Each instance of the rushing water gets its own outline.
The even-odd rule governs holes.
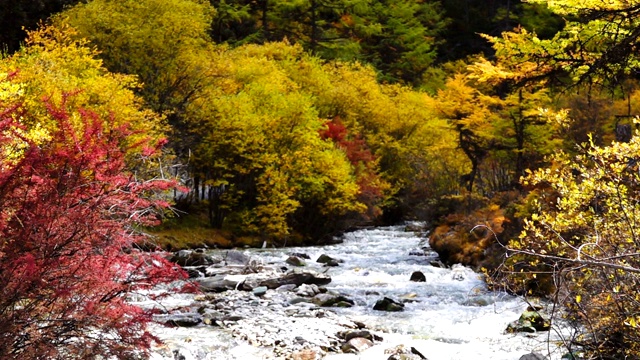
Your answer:
[[[438,257],[427,249],[425,255],[415,255],[423,239],[411,232],[405,232],[403,226],[356,231],[345,235],[343,243],[330,246],[276,249],[248,249],[246,254],[265,263],[281,263],[293,252],[308,254],[311,259],[306,266],[317,271],[327,271],[333,279],[326,289],[343,294],[357,302],[354,307],[333,309],[337,313],[365,323],[368,328],[384,332],[384,341],[359,355],[347,354],[328,355],[327,359],[386,359],[390,356],[383,351],[398,344],[416,348],[430,360],[456,360],[469,359],[516,360],[532,351],[547,355],[552,359],[560,359],[561,351],[548,344],[555,338],[554,332],[534,334],[505,334],[506,324],[517,319],[527,306],[522,299],[505,294],[488,291],[480,275],[465,267],[455,266],[450,269],[431,266],[430,262]],[[262,350],[249,347],[216,330],[175,329],[170,332],[159,329],[155,331],[163,338],[175,342],[188,342],[192,349],[201,346],[208,347],[207,352],[218,351],[215,359],[254,359],[267,358]],[[407,301],[403,312],[382,312],[372,310],[373,304],[383,296]],[[343,261],[339,267],[324,268],[313,261],[322,253]],[[426,282],[409,282],[410,274],[419,270],[426,276]],[[232,344],[224,349],[220,351],[220,344]]]

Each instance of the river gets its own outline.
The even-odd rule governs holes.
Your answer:
[[[325,359],[358,359],[385,360],[389,357],[388,350],[400,344],[417,349],[430,360],[460,360],[467,359],[518,360],[523,355],[532,352],[543,354],[550,360],[560,359],[563,352],[553,345],[558,338],[557,331],[528,334],[506,334],[504,330],[510,322],[517,320],[528,304],[521,298],[498,292],[489,291],[480,275],[465,267],[444,268],[430,265],[438,256],[425,246],[425,238],[419,234],[405,231],[404,225],[356,231],[346,234],[342,243],[329,246],[274,249],[244,249],[245,254],[265,264],[281,264],[292,253],[304,253],[310,256],[305,267],[329,274],[332,280],[327,289],[347,296],[356,303],[352,308],[330,308],[336,315],[364,323],[367,327],[380,333],[384,340],[375,343],[373,347],[359,354],[326,354]],[[151,331],[164,340],[165,344],[154,352],[152,359],[274,359],[271,349],[251,346],[227,329],[201,325],[190,328],[166,328],[155,325]],[[382,312],[371,309],[381,297],[404,299],[405,309],[401,312]],[[194,295],[177,295],[165,301],[164,306],[189,305]],[[340,266],[327,268],[314,261],[322,253],[342,261]],[[426,282],[413,282],[408,279],[415,270],[425,274]]]

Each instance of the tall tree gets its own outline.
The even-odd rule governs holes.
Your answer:
[[[189,164],[189,156],[200,139],[189,131],[189,119],[185,118],[185,107],[198,96],[200,91],[216,77],[218,69],[213,60],[218,59],[208,34],[214,12],[207,0],[178,0],[164,1],[156,0],[124,1],[96,0],[86,3],[78,4],[55,17],[54,21],[57,27],[72,26],[77,32],[75,39],[85,39],[99,50],[99,55],[107,69],[113,72],[136,76],[143,85],[136,89],[149,108],[166,117],[171,139],[181,139],[170,143],[178,164]],[[189,178],[187,167],[184,177]]]
[[[223,36],[222,32],[214,31],[214,38],[225,38],[232,42],[238,42],[238,37],[246,36],[244,42],[287,41],[301,44],[312,53],[325,59],[358,60],[372,64],[381,71],[381,78],[386,81],[394,82],[401,81],[414,85],[420,82],[423,72],[434,63],[438,47],[443,43],[439,37],[447,23],[439,2],[407,0],[393,2],[364,0],[311,0],[299,1],[277,0],[266,0],[259,2],[217,2],[218,6],[226,12],[216,15],[222,22],[233,14],[239,14],[243,11],[250,11],[253,19],[252,26],[244,19],[237,18],[228,25],[228,29],[234,29],[239,34]],[[254,32],[244,32],[252,28]]]
[[[202,95],[187,108],[190,118],[202,120],[194,124],[192,131],[197,132],[203,140],[195,150],[195,165],[210,192],[209,201],[212,225],[220,227],[225,224],[270,238],[284,239],[294,230],[301,231],[308,236],[321,236],[332,230],[328,219],[334,219],[349,212],[360,212],[366,209],[357,199],[359,188],[355,180],[352,168],[345,154],[331,143],[322,139],[320,133],[324,124],[313,104],[311,96],[300,90],[283,69],[279,62],[293,61],[300,66],[304,61],[294,59],[304,56],[300,47],[292,47],[278,42],[261,46],[248,45],[227,51],[223,56],[230,64],[221,83],[205,88]],[[306,221],[300,221],[299,212],[307,215]],[[329,226],[311,226],[315,223]]]
[[[535,0],[531,3],[546,4],[552,12],[565,18],[564,28],[551,39],[541,39],[534,34],[522,29],[506,34],[501,38],[491,38],[499,55],[514,64],[518,64],[522,71],[521,76],[528,79],[544,77],[561,83],[574,82],[590,85],[617,85],[630,76],[636,76],[638,59],[636,49],[640,40],[639,21],[640,7],[633,1],[586,2],[570,0],[556,1]]]

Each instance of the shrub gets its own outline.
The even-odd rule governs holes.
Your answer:
[[[145,331],[145,325],[150,319],[149,313],[126,302],[127,294],[180,278],[184,275],[158,254],[138,252],[131,246],[137,235],[133,229],[138,224],[150,225],[157,221],[157,212],[169,205],[159,197],[154,197],[158,192],[174,187],[174,183],[162,180],[141,181],[126,171],[125,154],[135,153],[141,158],[151,156],[156,149],[139,142],[133,150],[122,148],[131,132],[121,125],[107,130],[102,119],[90,112],[46,103],[47,113],[40,115],[58,124],[52,132],[35,142],[33,132],[20,123],[27,114],[20,104],[0,101],[0,359],[62,359],[108,357],[129,358],[142,354],[151,344],[153,337]],[[73,129],[70,119],[81,117],[86,125],[80,135]]]

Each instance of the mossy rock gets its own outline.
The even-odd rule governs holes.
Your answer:
[[[524,311],[518,320],[509,324],[506,330],[508,334],[509,333],[523,332],[532,333],[540,331],[550,331],[551,323],[542,316],[539,312],[535,311]]]

